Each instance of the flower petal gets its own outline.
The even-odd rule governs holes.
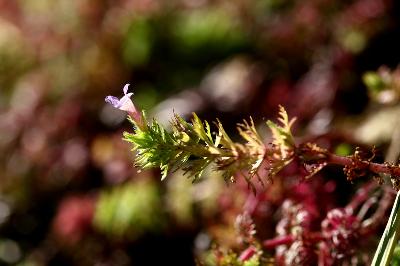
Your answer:
[[[125,111],[129,113],[136,113],[137,111],[132,101],[128,95],[125,95],[125,96],[121,98],[119,102],[120,104],[119,109]]]
[[[126,95],[128,91],[129,85],[131,84],[125,84],[124,88],[123,89],[124,95]]]
[[[121,98],[120,103],[121,104],[119,108],[120,110],[128,112],[130,114],[137,113],[135,106],[132,101],[129,97],[124,96],[124,97]]]
[[[105,102],[110,104],[115,108],[120,108],[121,104],[119,99],[117,97],[113,96],[108,96],[105,98]]]

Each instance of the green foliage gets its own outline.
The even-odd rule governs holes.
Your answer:
[[[363,76],[363,81],[367,88],[371,98],[375,101],[385,104],[394,104],[399,102],[400,96],[400,69],[398,66],[396,69],[392,70],[385,66],[381,66],[377,71],[372,71],[366,72]]]
[[[238,257],[236,253],[230,252],[229,253],[225,255],[222,257],[220,262],[219,265],[224,266],[238,266],[242,264],[238,259]]]
[[[182,13],[178,18],[173,25],[173,35],[177,44],[182,52],[193,54],[203,51],[210,53],[210,51],[222,52],[231,50],[244,45],[247,39],[241,25],[237,19],[223,9],[217,8],[210,9],[197,9],[194,11],[187,11]]]
[[[290,163],[293,159],[294,154],[293,152],[296,146],[294,140],[294,138],[291,132],[291,128],[294,122],[295,122],[295,118],[289,120],[287,113],[283,107],[279,105],[279,115],[278,120],[281,125],[279,125],[271,121],[267,121],[267,124],[272,132],[273,137],[273,141],[272,143],[274,147],[271,151],[270,158],[271,158],[270,175],[271,177],[276,175],[281,169]]]
[[[10,87],[12,87],[13,80],[23,74],[27,70],[31,67],[34,60],[34,55],[31,48],[24,43],[24,36],[17,29],[13,23],[6,21],[8,20],[1,19],[0,22],[0,85],[2,88],[2,90],[6,90]]]
[[[394,250],[392,259],[391,264],[393,266],[400,266],[400,246],[398,245],[397,245]]]
[[[243,261],[239,258],[238,254],[232,251],[223,251],[215,248],[215,249],[211,251],[211,252],[204,263],[204,265],[209,266],[255,266],[266,265],[261,263],[261,255],[260,257],[261,252],[259,251],[257,252],[250,258],[244,261]]]
[[[176,222],[177,224],[193,226],[198,222],[197,217],[213,217],[220,211],[217,202],[225,186],[224,182],[221,177],[221,175],[218,171],[214,171],[211,166],[204,170],[204,174],[205,178],[200,182],[192,184],[191,180],[184,176],[183,170],[179,170],[169,175],[166,185],[165,198],[167,198],[166,207],[168,211]]]
[[[156,231],[162,226],[161,222],[163,219],[161,205],[161,200],[157,185],[149,181],[142,181],[144,182],[130,183],[117,187],[109,191],[105,191],[100,194],[96,207],[93,222],[96,229],[112,237],[119,238],[135,238],[148,231]]]
[[[145,64],[149,61],[151,54],[153,46],[153,33],[149,21],[143,18],[137,18],[130,26],[125,36],[123,44],[123,58],[129,65],[134,66],[140,66]]]
[[[207,121],[203,121],[194,113],[191,123],[186,122],[182,117],[175,115],[171,123],[172,131],[168,132],[154,119],[150,124],[143,113],[143,125],[141,126],[132,121],[136,128],[133,133],[124,133],[125,140],[133,144],[133,150],[137,152],[136,165],[144,169],[158,167],[162,170],[162,180],[172,171],[182,169],[193,177],[193,181],[199,178],[207,166],[212,165],[218,170],[222,171],[222,175],[226,181],[234,182],[236,173],[242,174],[251,186],[251,178],[257,175],[258,181],[263,182],[259,174],[267,155],[271,156],[270,176],[274,175],[292,160],[295,145],[291,130],[294,119],[290,120],[284,108],[280,107],[280,126],[270,121],[266,122],[271,129],[274,138],[272,149],[268,150],[256,129],[253,120],[244,121],[237,126],[238,132],[244,142],[233,142],[218,119],[215,123],[218,132],[212,132],[210,125]]]
[[[346,143],[341,143],[335,148],[335,152],[334,153],[341,156],[347,156],[352,154],[353,149],[351,145]]]
[[[294,139],[291,132],[291,127],[295,121],[295,119],[289,120],[288,116],[285,110],[282,106],[279,106],[279,115],[278,120],[281,124],[281,126],[271,121],[267,121],[267,124],[271,130],[273,135],[274,141],[273,139],[273,144],[279,147],[280,156],[284,159],[290,156],[290,152],[292,151],[295,146]]]
[[[241,170],[246,171],[252,175],[256,174],[258,168],[262,160],[265,148],[261,140],[254,127],[254,122],[248,123],[246,121],[238,126],[240,135],[246,140],[246,144],[234,143],[225,131],[219,120],[216,124],[218,130],[218,134],[212,134],[210,125],[207,121],[202,122],[196,114],[193,114],[192,124],[187,122],[179,116],[175,115],[172,121],[172,132],[168,132],[154,119],[150,125],[145,118],[145,128],[136,127],[135,133],[124,133],[125,139],[134,145],[133,149],[137,152],[136,164],[142,168],[160,167],[162,174],[162,179],[164,179],[170,171],[174,171],[178,169],[183,169],[186,173],[190,173],[194,180],[200,177],[205,168],[213,163],[219,171],[221,169],[226,180],[233,180],[234,173]]]
[[[364,83],[370,91],[372,93],[377,93],[381,91],[386,87],[385,83],[379,75],[378,73],[371,71],[369,71],[364,74],[362,78]]]
[[[244,262],[243,261],[243,266],[259,266],[260,264],[260,260],[258,256],[254,256],[248,260]]]

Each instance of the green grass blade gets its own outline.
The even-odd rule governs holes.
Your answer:
[[[395,247],[399,238],[400,228],[400,192],[398,192],[387,224],[384,232],[380,240],[378,247],[376,251],[371,266],[386,266],[390,264],[392,255]]]

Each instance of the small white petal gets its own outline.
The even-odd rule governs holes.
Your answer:
[[[126,84],[123,89],[124,94],[126,95],[128,91],[129,85],[131,84]]]

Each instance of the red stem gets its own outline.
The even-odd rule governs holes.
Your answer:
[[[257,250],[254,246],[251,246],[249,247],[245,250],[243,251],[239,257],[239,260],[243,262],[243,261],[247,261],[248,260],[255,254]]]
[[[360,161],[366,164],[368,164],[368,170],[369,170],[377,174],[386,174],[400,176],[400,167],[393,167],[389,165],[370,162],[368,161]],[[353,159],[350,157],[346,157],[340,156],[333,154],[328,154],[328,163],[341,165],[343,166],[350,165],[353,163]]]
[[[284,236],[279,236],[275,238],[263,241],[263,244],[262,244],[264,248],[269,249],[275,248],[276,246],[283,245],[287,245],[292,244],[295,239],[296,238],[292,235],[288,235]],[[323,235],[319,232],[311,232],[310,234],[309,232],[307,239],[313,241],[317,242],[321,241],[325,239]]]
[[[263,247],[269,249],[275,248],[277,246],[282,245],[286,245],[290,244],[294,241],[294,237],[290,235],[285,235],[287,236],[279,236],[275,238],[263,241]]]

